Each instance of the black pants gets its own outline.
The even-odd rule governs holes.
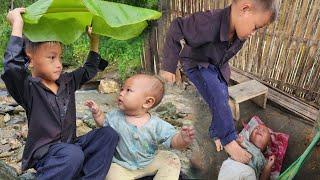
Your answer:
[[[78,139],[74,144],[61,143],[50,146],[48,153],[40,160],[36,164],[37,175],[37,179],[62,179],[66,180],[73,179],[85,179],[104,180],[110,167],[112,160],[113,155],[118,142],[118,134],[110,127],[104,127],[92,131],[87,134],[80,137]]]

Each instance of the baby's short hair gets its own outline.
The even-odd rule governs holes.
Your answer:
[[[265,10],[268,11],[272,12],[271,13],[270,22],[271,22],[275,21],[278,17],[279,11],[279,0],[252,0],[253,2],[257,4]],[[233,0],[233,2],[237,2],[242,0]]]
[[[165,93],[165,87],[164,82],[160,77],[156,75],[141,74],[137,74],[131,77],[141,78],[145,78],[149,80],[150,80],[150,86],[146,87],[145,86],[148,95],[153,97],[155,98],[155,102],[153,106],[150,108],[153,108],[157,106],[162,100]]]
[[[155,98],[156,99],[155,103],[152,108],[156,107],[162,100],[165,93],[165,84],[163,79],[159,76],[156,75],[152,77],[156,79],[155,81],[156,81],[155,85],[153,85],[153,89],[157,90],[155,91],[157,94]]]

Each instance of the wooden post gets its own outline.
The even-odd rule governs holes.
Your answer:
[[[145,71],[150,72],[152,71],[152,64],[151,66],[152,58],[152,52],[150,48],[150,39],[151,37],[150,32],[147,32],[144,42],[144,62],[143,66]]]
[[[150,62],[151,68],[151,72],[155,74],[158,72],[159,64],[159,58],[157,48],[157,22],[153,22],[151,23],[150,36],[150,43],[151,59],[151,64]]]
[[[14,0],[11,0],[11,5],[10,9],[13,10],[14,8]]]

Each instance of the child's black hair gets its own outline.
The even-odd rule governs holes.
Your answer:
[[[257,4],[264,9],[264,10],[269,11],[273,14],[271,14],[270,22],[272,22],[276,20],[278,16],[279,12],[279,0],[252,0],[253,2]],[[233,2],[237,2],[242,0],[233,0]]]
[[[55,44],[60,44],[60,42],[56,41],[49,41],[37,42],[33,42],[28,39],[25,37],[23,37],[24,41],[24,43],[25,47],[24,47],[26,52],[29,51],[33,53],[36,52],[36,51],[41,45],[46,43]]]

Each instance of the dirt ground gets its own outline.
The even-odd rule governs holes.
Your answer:
[[[252,102],[248,101],[240,104],[241,120],[245,122],[249,122],[250,118],[256,115],[260,117],[266,124],[269,127],[275,131],[289,134],[289,144],[287,149],[286,156],[283,163],[282,170],[283,171],[291,165],[304,151],[311,141],[314,134],[314,127],[304,123],[302,119],[298,117],[276,105],[268,101],[266,109],[262,109]],[[197,139],[205,158],[208,170],[203,174],[204,179],[217,179],[217,176],[222,163],[226,158],[226,153],[216,152],[214,149],[215,147],[208,134],[208,128],[211,121],[211,118],[209,110],[205,103],[194,90],[190,90],[185,96],[193,99],[195,111],[195,124],[198,134]],[[320,148],[318,145],[313,152],[310,158],[301,169],[295,179],[316,179],[320,179]],[[242,129],[239,121],[236,126],[239,132]]]

